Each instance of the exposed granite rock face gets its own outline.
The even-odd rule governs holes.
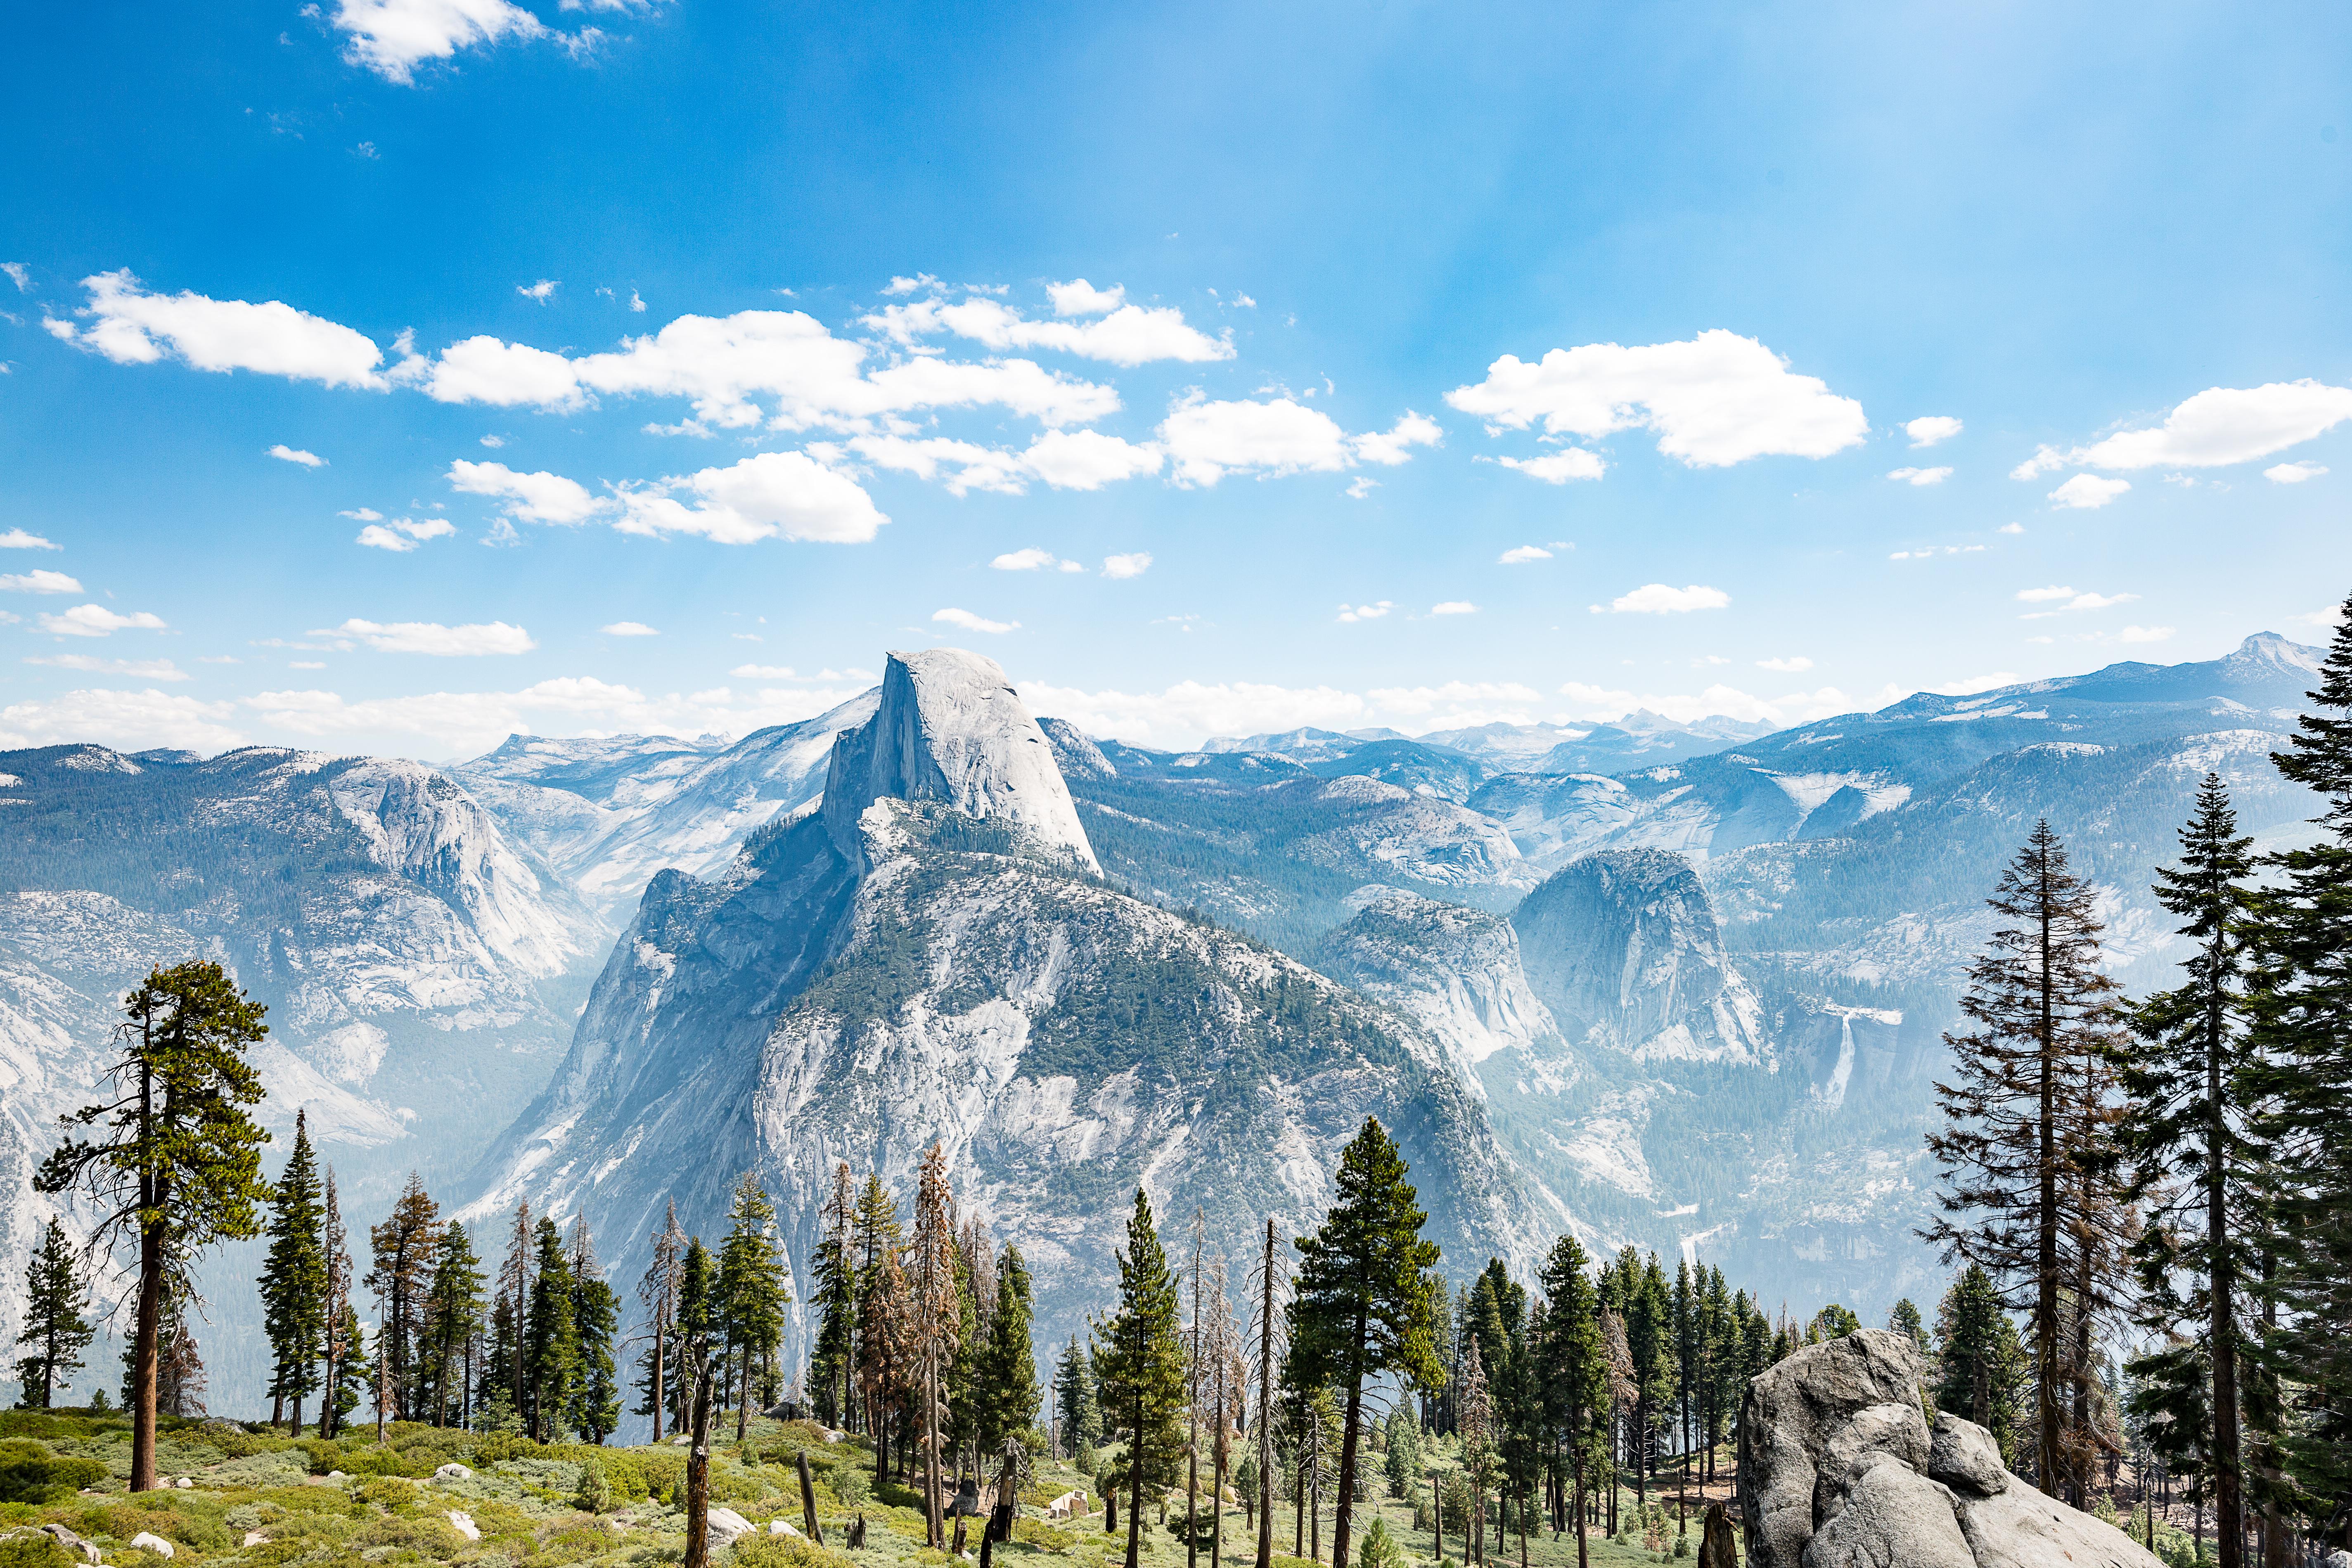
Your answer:
[[[1534,890],[1513,915],[1528,979],[1570,1040],[1644,1058],[1762,1062],[1768,1058],[1762,1004],[1725,952],[1707,893],[1683,857],[1658,849],[1628,849],[1591,855],[1570,864]]]
[[[1045,736],[994,660],[963,650],[941,648],[887,656],[878,709],[870,721],[842,733],[835,742],[824,795],[823,813],[829,833],[842,854],[854,857],[862,851],[858,818],[877,799],[943,803],[966,816],[1017,826],[1045,850],[1066,855],[1091,873],[1100,869]]]
[[[1750,1568],[2158,1568],[2158,1560],[2113,1527],[2050,1499],[2007,1471],[1989,1434],[1972,1424],[1940,1412],[1930,1427],[1918,1396],[1925,1364],[1907,1337],[1885,1331],[1865,1331],[1800,1352],[1750,1383],[1741,1417],[1739,1483]]]

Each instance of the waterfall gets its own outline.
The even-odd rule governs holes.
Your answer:
[[[1855,1052],[1851,1016],[1842,1015],[1842,1036],[1838,1059],[1823,1095],[1828,1106],[1832,1111],[1842,1106],[1853,1068]]]

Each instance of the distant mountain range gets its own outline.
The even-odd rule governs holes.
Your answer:
[[[591,1215],[609,1262],[626,1271],[660,1201],[708,1229],[742,1168],[768,1176],[799,1264],[828,1161],[902,1175],[931,1137],[949,1142],[977,1207],[1040,1265],[1042,1325],[1066,1332],[1105,1287],[1112,1189],[1142,1179],[1166,1207],[1303,1222],[1318,1207],[1337,1143],[1366,1111],[1400,1123],[1454,1266],[1528,1261],[1552,1230],[1706,1256],[1768,1296],[1881,1313],[1897,1293],[1929,1302],[1941,1273],[1913,1238],[1934,1188],[1922,1147],[1962,968],[1990,931],[1981,900],[2036,818],[2048,817],[2099,885],[2113,972],[2137,992],[2162,983],[2179,950],[2147,889],[2205,771],[2219,771],[2265,846],[2296,840],[2314,802],[2267,761],[2305,705],[2320,651],[2264,633],[2216,661],[2109,668],[1967,697],[1928,696],[1782,731],[1634,715],[1610,726],[1265,734],[1169,752],[1032,718],[988,661],[944,651],[895,658],[883,686],[808,722],[720,738],[514,739],[456,768],[254,748],[211,758],[79,746],[0,754],[0,1234],[23,1250],[47,1210],[28,1194],[30,1171],[104,1060],[116,995],[150,964],[216,954],[272,1009],[262,1064],[277,1126],[302,1105],[360,1211],[376,1207],[412,1166],[450,1204],[549,1203]],[[234,1250],[215,1266],[214,1386],[233,1402],[258,1386],[247,1318],[254,1260]],[[13,1334],[19,1279],[0,1275],[0,1334]]]

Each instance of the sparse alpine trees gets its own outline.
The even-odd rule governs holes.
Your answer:
[[[680,1364],[676,1345],[678,1288],[688,1239],[678,1224],[674,1199],[668,1205],[663,1226],[651,1235],[651,1261],[638,1286],[639,1300],[646,1311],[646,1348],[641,1356],[640,1402],[633,1413],[652,1417],[651,1440],[657,1445],[663,1440],[665,1418]]]
[[[385,1221],[370,1228],[373,1266],[363,1281],[379,1301],[378,1359],[379,1384],[390,1392],[389,1416],[394,1419],[415,1418],[422,1404],[418,1360],[425,1300],[431,1285],[441,1234],[438,1205],[425,1191],[419,1175],[413,1171]]]
[[[287,1420],[286,1404],[291,1401],[291,1429],[299,1433],[304,1399],[319,1386],[331,1283],[323,1237],[323,1194],[304,1111],[298,1110],[294,1143],[271,1197],[266,1232],[269,1239],[265,1270],[258,1281],[265,1332],[272,1355],[269,1388],[273,1402],[272,1426]]]
[[[2093,888],[2074,872],[2058,836],[2042,821],[2007,868],[1990,905],[2005,921],[1971,969],[1961,1008],[1972,1029],[1945,1037],[1954,1055],[1953,1082],[1935,1085],[1946,1124],[1927,1141],[1947,1175],[1943,1217],[1922,1236],[1988,1272],[2010,1307],[2026,1311],[2033,1357],[2037,1482],[2047,1491],[2084,1482],[2083,1426],[2093,1370],[2086,1363],[2092,1317],[2111,1309],[2124,1223],[2114,1205],[2112,1054],[2119,1022],[2115,984],[2099,971],[2101,923],[2093,915]]]
[[[619,1425],[621,1397],[614,1351],[619,1325],[619,1300],[598,1264],[585,1216],[576,1216],[570,1234],[568,1264],[573,1295],[572,1310],[577,1344],[578,1372],[569,1413],[570,1423],[591,1445],[603,1445]]]
[[[354,1310],[350,1300],[354,1271],[346,1228],[342,1220],[335,1173],[331,1165],[325,1171],[322,1186],[321,1246],[327,1274],[321,1350],[323,1368],[318,1436],[330,1439],[338,1434],[342,1418],[359,1402],[357,1394],[351,1394],[351,1404],[342,1403],[345,1394],[353,1385],[349,1378],[352,1364],[365,1362]]]
[[[2295,1479],[2345,1545],[2352,1546],[2352,1335],[2344,1331],[2352,1321],[2352,599],[2347,599],[2311,697],[2316,711],[2301,715],[2286,749],[2271,756],[2281,775],[2319,795],[2318,841],[2270,858],[2276,883],[2264,889],[2256,904],[2257,963],[2250,994],[2254,1136],[2272,1151],[2267,1185],[2272,1273],[2262,1288],[2265,1312],[2277,1318],[2265,1354],[2284,1382],[2294,1384],[2298,1415],[2287,1444]]]
[[[737,1395],[737,1442],[745,1439],[755,1375],[773,1355],[782,1333],[785,1307],[791,1303],[782,1247],[775,1236],[775,1209],[754,1175],[747,1172],[737,1184],[730,1211],[730,1230],[719,1254],[719,1325],[732,1363],[721,1383],[733,1383]]]
[[[1609,1410],[1609,1373],[1600,1322],[1601,1303],[1582,1246],[1573,1236],[1563,1235],[1556,1241],[1541,1269],[1540,1281],[1549,1307],[1535,1351],[1540,1367],[1546,1424],[1566,1447],[1572,1485],[1580,1568],[1590,1563],[1585,1520],[1589,1477]]]
[[[1017,1246],[1006,1243],[995,1271],[994,1308],[988,1319],[984,1349],[979,1363],[980,1398],[976,1437],[983,1455],[999,1451],[1006,1439],[1018,1436],[1035,1421],[1041,1405],[1032,1334],[1034,1306],[1032,1280]]]
[[[856,1343],[857,1266],[853,1247],[856,1207],[856,1184],[846,1161],[836,1164],[833,1184],[821,1215],[822,1237],[811,1261],[820,1322],[811,1363],[811,1393],[820,1418],[835,1426],[850,1423],[856,1370]]]
[[[47,1196],[79,1189],[100,1210],[91,1244],[100,1250],[136,1247],[137,1283],[131,1384],[132,1423],[131,1490],[152,1489],[158,1483],[155,1456],[157,1378],[168,1315],[188,1295],[187,1281],[196,1254],[219,1240],[250,1238],[258,1231],[257,1205],[268,1194],[260,1173],[258,1149],[268,1136],[247,1112],[263,1099],[263,1086],[245,1053],[266,1036],[265,1008],[247,999],[216,963],[193,962],[152,973],[124,999],[125,1022],[117,1029],[121,1053],[102,1079],[117,1096],[64,1117],[67,1140],[41,1165],[34,1186]],[[73,1131],[100,1126],[96,1138],[76,1139]]]
[[[1180,1300],[1146,1193],[1139,1186],[1127,1229],[1127,1246],[1116,1253],[1119,1275],[1119,1300],[1112,1318],[1097,1324],[1096,1361],[1105,1414],[1129,1429],[1125,1481],[1129,1491],[1125,1568],[1139,1568],[1142,1510],[1147,1486],[1156,1490],[1173,1484],[1187,1447],[1179,1423],[1184,1411],[1186,1371],[1184,1350],[1179,1335]]]
[[[920,1166],[914,1231],[907,1250],[907,1331],[913,1370],[916,1421],[926,1468],[924,1500],[929,1546],[940,1550],[948,1543],[943,1528],[942,1429],[949,1415],[950,1372],[961,1338],[958,1268],[960,1252],[943,1145],[935,1142]]]
[[[2261,1237],[2267,1230],[2258,1191],[2268,1152],[2248,1135],[2243,1018],[2248,879],[2253,871],[2251,839],[2241,836],[2222,781],[2209,772],[2200,790],[2195,815],[2180,834],[2180,864],[2158,869],[2157,900],[2185,921],[2178,932],[2192,943],[2179,986],[2147,999],[2132,1017],[2136,1038],[2120,1076],[2134,1113],[2118,1131],[2134,1165],[2133,1197],[2148,1205],[2147,1227],[2132,1249],[2140,1286],[2138,1317],[2160,1337],[2156,1347],[2129,1363],[2139,1415],[2167,1415],[2181,1434],[2203,1427],[2221,1568],[2240,1568],[2244,1478],[2241,1458],[2242,1374],[2252,1339],[2240,1317],[2245,1281],[2259,1275]]]
[[[84,1367],[80,1356],[94,1336],[94,1326],[83,1317],[89,1297],[71,1240],[53,1215],[26,1268],[25,1313],[17,1344],[33,1346],[33,1354],[16,1362],[23,1409],[49,1409],[73,1373]]]
[[[441,1426],[467,1424],[473,1354],[482,1324],[482,1272],[463,1226],[453,1221],[443,1228],[437,1243],[432,1276],[420,1311],[418,1347],[419,1395],[415,1414]]]
[[[1366,1382],[1391,1373],[1420,1386],[1435,1387],[1444,1379],[1435,1341],[1434,1269],[1440,1248],[1419,1236],[1428,1215],[1418,1207],[1404,1160],[1378,1121],[1370,1118],[1341,1154],[1334,1201],[1315,1235],[1297,1238],[1300,1262],[1292,1349],[1307,1384],[1332,1387],[1342,1411],[1333,1561],[1347,1561]]]

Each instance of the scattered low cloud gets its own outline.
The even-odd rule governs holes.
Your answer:
[[[1411,461],[1411,447],[1442,445],[1443,431],[1433,419],[1408,410],[1389,431],[1364,434],[1350,438],[1349,445],[1357,460],[1382,466],[1399,466]]]
[[[2022,535],[2026,531],[2021,523],[2015,521],[2011,521],[2000,526],[1996,531],[2007,535]]]
[[[1806,671],[1813,668],[1813,661],[1803,655],[1757,660],[1757,668],[1777,672],[1794,673]]]
[[[19,527],[13,527],[4,531],[0,531],[0,549],[37,549],[57,550],[62,547],[45,538],[33,534]]]
[[[289,447],[282,443],[274,445],[268,449],[267,455],[274,458],[312,468],[327,467],[327,459],[307,450]]]
[[[1379,489],[1380,481],[1360,475],[1350,480],[1342,493],[1349,499],[1361,500],[1369,498],[1372,490]]]
[[[2132,488],[2128,481],[2104,478],[2089,474],[2076,474],[2048,494],[2049,500],[2057,508],[2072,510],[2095,510],[2105,506]]]
[[[79,654],[59,654],[26,658],[24,662],[32,665],[63,668],[81,672],[125,676],[130,678],[180,682],[192,679],[190,674],[181,669],[169,658],[146,660],[108,659]]]
[[[517,655],[533,650],[538,646],[524,628],[501,622],[452,626],[424,622],[385,624],[352,617],[334,628],[315,630],[307,635],[360,643],[377,651],[448,657]]]
[[[543,304],[550,300],[561,285],[559,280],[541,279],[530,285],[518,285],[516,290],[519,295]]]
[[[230,702],[207,702],[152,689],[140,691],[103,689],[73,690],[53,698],[0,706],[0,749],[75,742],[95,742],[131,752],[157,747],[182,748],[210,754],[244,743],[247,736],[230,724],[237,710]]]
[[[991,567],[1003,571],[1036,571],[1050,570],[1071,574],[1083,573],[1086,569],[1082,563],[1060,559],[1044,549],[1031,547],[999,554],[991,561]]]
[[[1119,303],[1106,312],[1062,309],[1065,299],[1078,304],[1081,296],[1069,291],[1053,296],[1059,319],[1030,320],[1003,301],[975,293],[952,301],[941,296],[887,307],[863,319],[863,324],[910,349],[946,332],[994,350],[1046,349],[1129,367],[1152,362],[1206,363],[1232,359],[1235,353],[1229,338],[1213,338],[1186,323],[1180,309]]]
[[[1507,549],[1497,557],[1497,563],[1507,565],[1527,563],[1553,558],[1552,551],[1535,544],[1526,544]]]
[[[1190,401],[1180,404],[1159,426],[1160,442],[1171,458],[1175,481],[1183,486],[1213,487],[1229,473],[1283,475],[1307,470],[1339,471],[1348,467],[1349,454],[1346,434],[1331,417],[1285,396],[1265,401]]]
[[[29,272],[25,265],[17,262],[0,263],[0,273],[4,273],[15,285],[19,292],[26,292],[30,290]]]
[[[1633,347],[1603,342],[1552,351],[1532,364],[1507,354],[1492,363],[1485,381],[1447,393],[1450,405],[1486,420],[1492,428],[1521,430],[1539,422],[1547,432],[1591,439],[1634,428],[1654,432],[1659,451],[1694,467],[1719,467],[1772,454],[1822,458],[1856,445],[1869,433],[1861,404],[1832,393],[1820,378],[1794,374],[1782,358],[1756,340],[1717,328],[1689,341]]]
[[[0,591],[20,592],[44,595],[61,594],[81,594],[86,592],[79,580],[66,574],[49,570],[37,569],[25,574],[0,574]]]
[[[2094,592],[2078,592],[2071,586],[2053,585],[2019,591],[2015,596],[2017,602],[2050,606],[2024,617],[2030,619],[2044,618],[2061,613],[2105,609],[2137,601],[2138,595],[2131,594],[2104,595]]]
[[[2315,437],[2352,416],[2352,389],[2305,379],[2243,389],[2216,387],[2196,394],[2171,410],[2161,425],[2112,435],[2071,455],[2071,460],[2086,467],[2127,470],[2153,467],[2198,468],[2225,466],[2253,460]]]
[[[1534,458],[1525,459],[1506,456],[1493,459],[1501,466],[1549,484],[1561,485],[1570,480],[1601,479],[1604,475],[1606,465],[1598,454],[1580,447],[1567,447]]]
[[[1144,574],[1153,563],[1153,556],[1149,552],[1139,552],[1109,555],[1105,558],[1101,574],[1104,577],[1115,580],[1131,579]]]
[[[1988,546],[1980,544],[1927,546],[1890,552],[1889,561],[1922,560],[1985,552]]]
[[[1478,606],[1474,603],[1464,601],[1445,601],[1433,605],[1429,613],[1437,616],[1478,614]]]
[[[1046,290],[1056,314],[1062,316],[1105,315],[1118,309],[1126,302],[1124,287],[1116,285],[1108,289],[1098,289],[1083,278],[1064,283],[1047,283]]]
[[[1912,419],[1904,426],[1905,432],[1911,439],[1911,445],[1915,449],[1929,447],[1959,435],[1964,428],[1962,419],[1946,416],[1930,416]]]
[[[1919,468],[1916,467],[1905,467],[1890,471],[1886,476],[1888,479],[1905,482],[1915,487],[1927,487],[1938,485],[1950,477],[1954,470],[1949,467]]]
[[[1694,584],[1680,588],[1652,583],[1614,599],[1608,607],[1614,613],[1668,614],[1726,608],[1730,603],[1729,595],[1714,587]]]
[[[647,637],[660,635],[656,629],[641,622],[624,620],[605,625],[600,628],[601,634],[607,637]]]
[[[119,630],[166,630],[166,623],[160,617],[145,611],[124,615],[94,602],[58,614],[43,614],[36,622],[41,631],[58,636],[103,637]]]
[[[710,468],[618,494],[622,515],[614,525],[621,531],[656,536],[672,533],[697,535],[722,543],[747,543],[771,538],[832,543],[868,542],[888,520],[856,482],[801,451],[761,453],[726,468]]]
[[[2329,473],[2328,468],[2315,461],[2305,460],[2276,465],[2263,470],[2263,478],[2279,484],[2299,484]]]
[[[337,515],[349,519],[364,522],[375,522],[383,521],[383,514],[370,508],[362,507],[356,509],[339,511]]]
[[[334,0],[330,25],[345,37],[344,59],[396,85],[413,85],[417,68],[450,58],[462,49],[490,47],[504,41],[550,40],[576,59],[593,55],[607,36],[593,26],[570,33],[546,26],[530,11],[507,0]],[[653,10],[662,0],[562,0],[562,10],[590,9],[625,14]],[[305,15],[317,15],[318,6],[308,6]]]
[[[972,612],[956,607],[946,607],[934,612],[930,618],[935,623],[950,625],[964,630],[992,635],[1001,635],[1019,628],[1019,622],[1001,622],[986,618]]]
[[[376,369],[383,355],[365,334],[276,300],[260,303],[215,300],[186,290],[173,296],[146,292],[128,269],[93,275],[82,280],[90,302],[75,314],[89,319],[86,328],[52,319],[45,322],[54,336],[122,364],[152,363],[171,356],[196,369],[222,373],[243,370],[344,387],[383,391],[391,384]]]
[[[1342,623],[1355,623],[1381,618],[1391,613],[1394,606],[1392,602],[1384,600],[1370,604],[1351,605],[1343,603],[1339,607],[1338,620]]]
[[[403,517],[388,524],[371,522],[355,536],[355,542],[362,546],[397,552],[414,552],[423,541],[453,535],[456,527],[446,519],[431,518],[421,520]]]

